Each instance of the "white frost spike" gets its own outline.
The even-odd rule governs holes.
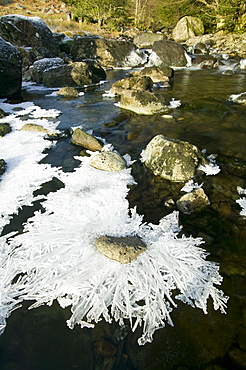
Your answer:
[[[201,165],[197,168],[202,171],[207,175],[215,175],[219,173],[220,172],[220,168],[216,163],[215,159],[217,156],[216,154],[212,154],[207,157],[210,163],[209,164]]]
[[[235,201],[240,205],[242,209],[240,213],[243,217],[246,217],[246,197],[244,197],[237,200]],[[244,189],[238,186],[237,189],[239,195],[246,195],[246,189]]]
[[[219,268],[217,264],[206,260],[206,252],[199,246],[203,239],[188,237],[177,238],[180,228],[178,222],[178,213],[175,212],[162,219],[158,225],[143,224],[141,216],[133,209],[130,215],[126,198],[129,185],[135,183],[129,168],[116,172],[99,171],[89,166],[89,158],[83,156],[81,165],[74,173],[61,173],[59,177],[64,183],[66,187],[47,196],[47,200],[43,202],[44,212],[37,212],[25,225],[24,233],[11,238],[7,243],[4,237],[0,238],[2,256],[0,274],[1,289],[0,312],[2,317],[0,324],[3,331],[6,317],[24,300],[35,300],[32,309],[45,303],[51,305],[56,298],[62,307],[71,306],[72,315],[67,323],[71,329],[77,323],[82,327],[91,327],[104,317],[109,323],[113,319],[123,325],[125,319],[129,319],[133,331],[142,323],[143,333],[138,342],[141,345],[152,341],[155,330],[164,326],[166,322],[172,325],[170,313],[176,306],[172,292],[178,289],[180,293],[176,298],[195,307],[199,307],[206,313],[207,300],[210,295],[213,299],[215,308],[225,312],[227,297],[213,285],[221,284],[222,279],[218,272]],[[121,236],[138,235],[147,246],[146,250],[130,263],[123,265],[102,255],[95,247],[96,238],[102,235]],[[13,278],[19,275],[17,281],[11,285]]]

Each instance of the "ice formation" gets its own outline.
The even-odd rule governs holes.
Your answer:
[[[244,195],[244,197],[243,197],[238,200],[235,201],[240,205],[242,209],[240,213],[243,217],[246,217],[246,189],[244,189],[238,186],[237,189],[239,195]]]
[[[218,164],[217,166],[215,159],[217,156],[216,154],[212,154],[208,156],[207,159],[210,162],[207,164],[202,164],[197,168],[202,171],[207,175],[215,175],[219,173],[220,172],[220,168]]]
[[[142,335],[137,342],[141,345],[152,341],[155,330],[164,326],[166,322],[172,325],[171,312],[176,306],[176,299],[202,309],[206,314],[209,295],[213,298],[215,308],[225,312],[227,297],[213,285],[221,285],[222,278],[219,274],[219,265],[206,260],[206,253],[200,246],[203,239],[190,237],[178,237],[179,230],[178,213],[175,212],[160,220],[158,225],[143,223],[142,218],[134,209],[129,212],[129,205],[126,197],[129,190],[128,186],[134,183],[130,168],[115,172],[100,171],[89,166],[89,157],[78,157],[82,164],[72,173],[64,173],[57,169],[53,170],[65,186],[55,193],[48,194],[42,204],[44,209],[35,213],[24,226],[24,233],[1,236],[0,241],[1,250],[0,273],[1,294],[0,299],[0,329],[2,333],[6,324],[6,320],[14,309],[18,308],[23,300],[35,300],[31,308],[46,304],[50,305],[56,299],[62,307],[70,306],[72,314],[67,323],[71,329],[75,324],[90,327],[103,318],[109,322],[113,319],[122,324],[128,319],[133,330],[142,325]],[[41,151],[48,145],[39,143],[40,133],[24,133],[31,136],[35,144],[35,155],[32,147],[32,154],[28,150],[29,136],[24,144],[20,137],[14,143],[20,140],[27,152],[16,157],[15,163],[2,178],[1,187],[6,183],[8,174],[15,173],[15,169],[27,153],[32,157],[32,162],[20,172],[16,171],[16,179],[23,178],[23,170],[27,173],[27,183],[22,195],[22,189],[12,187],[14,179],[8,184],[12,196],[16,198],[16,207],[32,200],[32,191],[48,177],[54,173],[37,162],[42,156]],[[95,240],[102,235],[121,236],[138,235],[147,246],[147,250],[130,263],[123,265],[104,256],[95,248]],[[15,131],[9,135],[14,141],[14,136],[25,134]],[[180,294],[172,297],[173,290],[178,290]],[[19,202],[19,191],[24,201]],[[6,193],[5,198],[10,198],[10,193]],[[0,209],[6,209],[5,202]],[[13,212],[17,209],[13,207],[9,212]]]

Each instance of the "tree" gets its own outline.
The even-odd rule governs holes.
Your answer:
[[[120,21],[125,12],[126,0],[63,0],[66,4],[71,5],[73,14],[77,17],[82,20],[87,19],[97,21],[100,27],[106,22],[112,18],[117,19]]]

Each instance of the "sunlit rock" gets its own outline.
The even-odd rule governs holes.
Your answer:
[[[143,32],[138,34],[134,37],[133,42],[139,48],[150,48],[156,40],[157,41],[158,41],[166,39],[166,37],[164,34],[158,33],[147,32]]]
[[[100,170],[113,172],[116,171],[120,171],[126,168],[126,163],[125,159],[115,152],[107,151],[103,151],[91,157],[90,162],[90,166]]]
[[[148,76],[133,76],[135,77],[130,77],[122,79],[117,81],[112,85],[111,92],[112,94],[121,95],[124,89],[125,90],[148,90],[152,89],[153,85],[153,83],[152,79]]]
[[[126,109],[134,112],[138,114],[150,115],[167,110],[167,106],[165,102],[159,98],[156,94],[148,91],[128,90],[123,90],[121,94],[120,103],[120,108]]]
[[[194,190],[193,191],[182,196],[177,202],[177,206],[180,211],[186,214],[189,214],[194,212],[198,212],[200,211],[210,203],[208,198],[203,189],[199,188]]]
[[[202,35],[203,35],[204,31],[204,27],[203,23],[198,17],[186,16],[182,18],[178,21],[178,22],[173,30],[172,35],[174,40],[178,42],[182,42],[187,40],[191,37]]]
[[[97,139],[91,135],[87,133],[80,128],[76,128],[75,130],[74,128],[72,135],[72,140],[71,138],[72,143],[83,147],[92,151],[99,151],[103,148],[103,144]]]
[[[47,129],[40,125],[34,124],[29,124],[31,123],[27,124],[26,124],[22,126],[21,130],[24,131],[30,131],[35,132],[48,133],[49,131]]]
[[[144,242],[137,236],[114,237],[112,236],[101,236],[96,240],[95,244],[98,250],[104,255],[109,258],[117,261],[123,264],[129,263],[138,256],[138,255],[146,250],[146,246]]]
[[[187,181],[193,178],[198,167],[202,163],[208,163],[200,151],[197,147],[187,142],[173,139],[161,135],[157,135],[151,140],[142,153],[142,160],[147,168],[151,170],[154,174],[168,180],[177,182],[182,181]]]
[[[46,70],[43,73],[43,85],[50,87],[60,87],[69,86],[73,87],[94,84],[106,79],[106,73],[99,63],[94,60],[85,60],[82,62],[76,62],[63,65]]]
[[[59,95],[66,97],[78,97],[79,95],[79,91],[72,87],[64,87],[60,89],[57,93]]]
[[[4,98],[5,97],[12,97],[21,95],[22,71],[22,61],[21,56],[18,50],[11,44],[0,37],[0,67],[1,71],[0,86],[0,97]]]
[[[146,67],[139,71],[134,72],[133,76],[149,76],[154,83],[160,82],[167,81],[171,80],[169,79],[174,76],[174,70],[170,67],[160,65],[162,66],[154,66]]]

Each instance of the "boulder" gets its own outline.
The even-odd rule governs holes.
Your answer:
[[[158,95],[148,91],[128,90],[122,90],[120,97],[120,108],[126,109],[134,112],[138,114],[150,115],[161,112],[167,110],[167,106],[164,100],[157,96]]]
[[[91,166],[99,170],[112,172],[124,170],[122,169],[126,168],[126,163],[125,159],[118,154],[114,152],[108,151],[102,151],[104,152],[100,152],[95,155],[94,154],[90,160],[90,166]]]
[[[38,83],[42,83],[43,81],[43,75],[44,71],[46,71],[52,68],[63,66],[65,66],[65,61],[64,63],[63,59],[57,57],[55,58],[45,58],[35,61],[30,69],[31,77],[32,80]]]
[[[43,84],[48,87],[63,87],[68,86],[72,87],[88,85],[94,84],[106,79],[106,74],[104,70],[99,63],[94,60],[85,60],[82,62],[76,62],[63,65],[48,69],[43,72]]]
[[[148,32],[143,32],[138,34],[134,37],[133,42],[138,48],[151,48],[154,42],[157,41],[164,40],[166,39],[166,35],[159,33],[160,34]]]
[[[57,93],[59,95],[70,98],[74,98],[79,96],[79,91],[76,89],[72,87],[64,87],[60,89],[59,90]]]
[[[161,135],[157,135],[149,142],[142,154],[142,160],[147,168],[155,175],[157,175],[167,180],[178,182],[186,182],[194,177],[196,171],[200,164],[208,164],[208,163],[200,151],[196,146],[184,141],[176,140]]]
[[[10,123],[0,123],[0,137],[2,137],[8,133],[11,132],[11,128],[9,124]]]
[[[84,37],[77,37],[74,41],[70,49],[71,58],[75,61],[81,61],[85,59],[96,59],[104,68],[119,67],[125,67],[125,60],[129,55],[132,51],[136,50],[136,46],[132,42],[128,41],[120,40],[109,40],[102,38],[90,36]]]
[[[161,40],[162,41],[158,41],[154,42],[152,49],[156,54],[161,61],[162,65],[171,67],[172,66],[179,67],[186,66],[188,62],[187,55],[185,50],[182,45],[178,43],[173,41]]]
[[[147,76],[133,76],[135,77],[130,77],[117,81],[112,85],[111,92],[112,94],[121,95],[122,91],[125,90],[151,90],[153,87],[153,82],[151,78]]]
[[[83,147],[92,151],[98,151],[102,150],[103,146],[103,144],[97,139],[91,135],[87,133],[80,128],[75,128],[72,134],[72,140],[71,138],[72,143]]]
[[[194,212],[198,212],[202,210],[204,208],[210,203],[208,198],[203,189],[199,188],[194,190],[193,191],[182,196],[177,202],[177,207],[182,213],[189,214]]]
[[[49,131],[47,129],[40,125],[36,124],[24,124],[21,129],[21,131],[39,132],[44,133],[48,133]]]
[[[101,236],[96,240],[95,244],[100,253],[111,259],[115,260],[123,264],[129,263],[138,256],[138,255],[146,250],[146,246],[144,242],[137,236],[113,237],[115,236]]]
[[[174,75],[174,71],[171,67],[160,65],[162,66],[152,66],[146,67],[139,71],[134,72],[133,75],[134,76],[146,76],[150,77],[153,82],[155,83],[169,81]]]
[[[19,47],[25,46],[26,47],[32,47],[34,51],[35,49],[40,52],[45,50],[49,52],[50,56],[57,56],[59,52],[59,48],[58,43],[53,36],[51,31],[46,24],[41,18],[37,17],[27,17],[27,16],[12,14],[14,15],[5,15],[0,18],[0,36],[7,41],[13,44],[14,46]]]
[[[202,20],[197,17],[187,16],[183,16],[178,22],[174,28],[172,34],[173,39],[178,42],[183,42],[194,36],[199,36],[204,34],[204,26]]]
[[[2,159],[0,159],[0,175],[2,175],[5,171],[7,167],[6,162]]]
[[[0,97],[13,97],[21,95],[22,73],[22,61],[21,56],[17,49],[11,44],[0,37]]]

